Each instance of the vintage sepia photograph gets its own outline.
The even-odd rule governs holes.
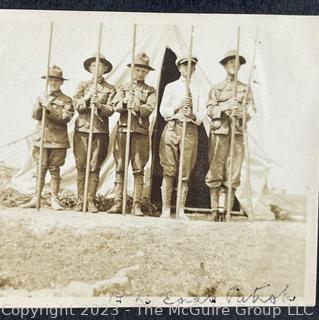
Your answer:
[[[0,305],[18,306],[49,305],[78,306],[101,305],[126,306],[224,306],[247,305],[276,306],[315,305],[316,293],[318,204],[319,68],[319,18],[298,16],[84,12],[1,10],[0,15],[0,98],[1,102],[0,155]]]

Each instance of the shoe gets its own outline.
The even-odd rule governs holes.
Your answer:
[[[77,204],[73,207],[73,211],[74,210],[78,212],[82,212],[83,210],[83,198],[81,197],[79,197],[77,201]]]
[[[122,212],[122,201],[120,200],[115,200],[115,201],[113,205],[107,212],[107,213],[112,214],[121,214]]]
[[[144,213],[142,211],[139,203],[135,203],[133,206],[133,215],[136,216],[144,216]]]
[[[22,205],[21,204],[21,208],[36,208],[37,203],[37,199],[36,196],[33,196],[31,200],[26,203]]]
[[[169,219],[170,217],[170,208],[166,208],[162,207],[162,212],[160,216],[160,218],[165,219]]]
[[[87,203],[88,209],[88,211],[92,213],[98,213],[98,210],[96,206],[95,207],[94,199],[90,198],[88,200],[88,205]]]
[[[55,210],[59,211],[63,210],[63,208],[60,204],[58,200],[58,197],[57,196],[53,196],[51,199],[51,208]]]
[[[213,210],[211,214],[209,215],[208,219],[209,221],[218,222],[219,220],[219,214],[218,210]]]
[[[179,212],[178,219],[183,220],[190,220],[190,219],[185,213],[183,208],[181,208]]]

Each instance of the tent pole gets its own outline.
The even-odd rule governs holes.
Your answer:
[[[230,209],[232,196],[233,178],[233,163],[234,151],[235,129],[235,117],[231,112],[230,117],[231,121],[230,134],[230,152],[229,159],[228,182],[228,188],[227,203],[226,222],[230,222],[231,207]],[[237,84],[238,78],[239,58],[239,54],[240,32],[240,27],[238,27],[237,34],[237,45],[235,63],[235,74],[233,88],[233,98],[237,98]]]
[[[124,173],[123,190],[122,214],[124,215],[126,214],[127,192],[128,176],[128,172],[130,149],[131,126],[132,111],[133,105],[133,101],[129,101],[127,108],[128,110],[127,125],[126,139],[125,156]],[[135,60],[136,38],[136,28],[138,27],[134,23],[133,30],[132,55],[131,63],[130,84],[130,91],[133,92],[134,76]]]
[[[82,211],[85,212],[87,211],[88,192],[89,182],[90,167],[92,148],[93,130],[94,122],[95,108],[95,104],[91,102],[90,103],[91,112],[90,115],[90,126],[89,128],[88,147],[86,163],[85,179],[84,194],[83,204]],[[97,90],[97,86],[98,74],[100,59],[100,52],[102,33],[102,23],[100,23],[99,26],[98,42],[97,47],[97,51],[95,63],[96,63],[95,71],[94,76],[94,87],[95,91]]]
[[[37,187],[36,194],[37,192],[36,210],[39,211],[41,206],[41,196],[42,182],[41,184],[42,178],[43,154],[44,150],[44,140],[46,121],[46,108],[42,107],[42,115],[41,136],[40,142],[39,159],[38,169],[37,180]],[[53,22],[50,23],[49,40],[49,45],[47,61],[46,80],[45,89],[46,95],[48,95],[49,73],[50,64],[51,58],[52,40],[53,32]]]
[[[182,129],[181,145],[180,150],[179,166],[178,179],[177,193],[176,208],[176,216],[177,220],[179,218],[179,214],[181,198],[182,179],[184,160],[185,139],[186,135],[186,131],[187,123],[185,115],[183,118]],[[192,51],[193,41],[193,36],[194,26],[191,27],[190,43],[188,55],[187,69],[186,88],[186,96],[190,98],[190,88],[191,66]]]

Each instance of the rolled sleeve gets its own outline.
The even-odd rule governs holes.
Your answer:
[[[164,90],[164,91],[161,104],[160,107],[160,113],[165,120],[173,116],[174,116],[174,108],[172,108],[173,96],[173,94],[170,87],[168,86],[166,86]]]
[[[196,112],[194,112],[195,116],[195,124],[199,126],[204,120],[206,116],[206,106],[205,102],[203,98],[203,95],[199,92],[198,91],[197,104]]]

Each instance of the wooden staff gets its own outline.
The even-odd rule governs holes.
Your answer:
[[[178,181],[177,190],[176,211],[176,216],[177,220],[179,218],[179,214],[181,198],[182,178],[183,173],[184,157],[185,141],[187,124],[187,120],[185,116],[183,117],[182,128],[182,135],[180,151],[179,164]],[[188,55],[186,85],[186,96],[190,98],[190,88],[191,66],[192,56],[193,36],[194,26],[191,27],[190,43]]]
[[[246,184],[248,203],[248,210],[247,214],[249,220],[252,220],[253,207],[252,200],[252,194],[250,174],[249,148],[248,142],[247,121],[247,101],[251,88],[251,84],[253,72],[255,68],[256,51],[258,38],[258,27],[256,33],[253,52],[252,61],[252,65],[249,76],[247,89],[244,96],[242,104],[243,106],[243,114],[242,125],[244,142],[244,152],[246,167]]]
[[[43,154],[44,150],[44,140],[46,121],[46,109],[44,106],[42,109],[42,117],[41,134],[40,143],[39,162],[38,166],[37,185],[37,197],[36,208],[39,212],[41,205],[41,194],[42,188],[41,184],[42,176]],[[45,90],[47,96],[48,94],[49,72],[51,57],[52,40],[53,34],[53,22],[50,23],[49,40],[49,44],[47,62],[46,79]]]
[[[230,134],[230,146],[229,165],[228,176],[229,182],[228,186],[227,207],[226,218],[226,222],[230,222],[231,208],[232,191],[233,181],[233,163],[234,151],[235,129],[235,123],[236,117],[232,114],[232,110],[230,116],[231,121]],[[235,72],[233,88],[233,98],[237,98],[237,85],[238,77],[239,59],[239,55],[240,33],[240,27],[238,27],[237,34],[237,44],[235,62]]]
[[[85,178],[84,193],[83,206],[82,211],[85,212],[87,211],[88,192],[89,182],[90,167],[92,148],[93,131],[94,123],[95,107],[95,103],[92,103],[92,98],[90,101],[91,114],[90,112],[90,123],[88,141],[88,146],[86,164]],[[100,59],[100,51],[102,35],[102,23],[100,23],[99,26],[98,43],[97,47],[97,51],[95,63],[96,63],[94,77],[94,87],[96,93],[97,87],[98,75]]]
[[[131,126],[131,120],[132,116],[133,100],[129,101],[128,102],[127,110],[128,108],[127,124],[126,141],[125,154],[124,173],[123,190],[122,214],[125,215],[126,213],[127,194],[128,174],[128,170],[130,155],[130,148]],[[132,53],[131,62],[130,85],[130,92],[133,92],[134,78],[135,59],[136,39],[136,29],[137,27],[135,23],[133,29]]]

